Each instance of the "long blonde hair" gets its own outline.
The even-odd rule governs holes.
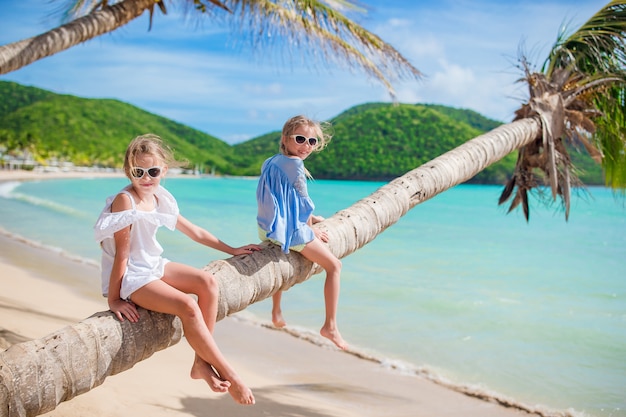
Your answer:
[[[173,152],[163,141],[160,137],[154,134],[144,134],[133,139],[128,146],[125,155],[123,168],[126,175],[129,179],[131,176],[131,170],[135,167],[137,158],[142,155],[148,155],[156,158],[167,167],[180,167],[186,165],[186,163],[178,161],[174,157]]]

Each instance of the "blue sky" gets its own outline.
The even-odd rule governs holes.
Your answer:
[[[360,70],[313,58],[311,51],[278,49],[270,42],[256,48],[238,31],[214,16],[203,19],[191,19],[172,4],[168,1],[169,15],[155,14],[152,31],[148,31],[147,14],[119,29],[10,73],[0,75],[0,79],[87,98],[114,98],[211,134],[229,143],[237,143],[281,128],[286,118],[301,113],[320,120],[327,120],[358,104],[392,100],[385,88]],[[369,10],[365,14],[349,15],[360,24],[392,45],[426,76],[422,80],[394,83],[398,101],[404,103],[433,103],[475,110],[488,117],[505,122],[510,121],[514,111],[527,96],[523,86],[515,82],[522,75],[516,66],[520,47],[533,64],[540,66],[563,24],[572,30],[578,27],[608,2],[593,0],[518,1],[484,0],[450,0],[430,1],[408,0],[362,0]],[[0,0],[0,46],[34,36],[60,25],[60,17],[54,13],[65,1],[21,0]]]

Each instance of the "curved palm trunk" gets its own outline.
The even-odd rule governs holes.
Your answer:
[[[106,377],[131,368],[134,364],[156,352],[180,341],[181,322],[175,317],[143,311],[141,323],[118,322],[110,313],[99,313],[78,324],[64,328],[44,338],[15,345],[0,354],[0,404],[6,404],[0,411],[0,417],[34,416],[54,409],[58,404],[101,384]],[[525,119],[501,127],[482,135],[394,180],[348,208],[337,213],[320,224],[329,234],[329,247],[338,257],[343,258],[373,240],[377,235],[396,222],[410,209],[444,191],[467,180],[516,149],[532,141],[542,131],[538,119]],[[319,272],[319,268],[295,252],[285,255],[277,246],[269,245],[263,250],[250,255],[215,261],[205,267],[217,277],[220,283],[218,320],[244,309],[249,305],[267,298],[280,289],[287,289]]]
[[[127,0],[75,20],[62,26],[37,36],[0,47],[0,74],[4,74],[21,68],[38,60],[52,55],[98,36],[112,31],[138,17],[146,10],[154,6],[155,0]]]
[[[479,136],[386,184],[367,197],[316,225],[324,229],[329,235],[329,248],[339,259],[347,256],[373,240],[376,236],[395,223],[413,207],[452,187],[468,180],[487,167],[536,138],[541,131],[541,122],[533,117],[501,126],[483,135]],[[249,256],[233,258],[213,262],[205,268],[221,279],[218,319],[242,310],[249,305],[267,298],[280,289],[287,289],[319,272],[320,268],[296,253],[283,254],[277,246],[272,245],[268,248]]]

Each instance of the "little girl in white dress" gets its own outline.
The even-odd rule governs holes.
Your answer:
[[[204,229],[192,223],[181,215],[175,199],[160,183],[168,168],[177,163],[170,151],[155,134],[136,137],[128,146],[124,162],[124,170],[131,183],[117,194],[108,198],[106,204],[95,225],[95,237],[102,247],[102,294],[107,297],[110,310],[122,321],[126,319],[134,323],[140,320],[136,305],[149,310],[176,315],[181,319],[185,336],[196,354],[191,371],[191,378],[205,380],[214,392],[228,392],[239,404],[254,404],[254,396],[222,355],[212,336],[217,317],[218,285],[214,276],[207,271],[170,261],[162,256],[163,249],[156,239],[157,229],[162,226],[180,231],[196,242],[232,255],[245,255],[261,249],[258,245],[248,245],[236,248],[229,246]],[[196,294],[197,301],[188,295]]]

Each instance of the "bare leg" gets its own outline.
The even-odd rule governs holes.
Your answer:
[[[228,391],[235,401],[241,404],[254,404],[254,397],[250,389],[246,386],[223,356],[213,338],[202,311],[196,301],[186,294],[190,285],[195,279],[188,274],[196,269],[184,265],[172,263],[166,266],[166,276],[161,280],[152,282],[136,291],[132,296],[134,302],[142,307],[155,311],[176,315],[181,319],[185,336],[188,342],[197,354],[191,371],[197,378],[201,378],[207,381],[213,390],[220,392]]]
[[[217,310],[218,309],[217,302],[219,289],[214,278],[210,273],[183,265],[175,263],[169,263],[166,267],[166,277],[164,277],[164,281],[171,285],[178,284],[183,292],[188,293],[196,294],[198,298],[198,304],[202,313],[203,318],[211,334],[213,334],[216,322]],[[191,379],[204,379],[214,392],[226,392],[230,386],[229,382],[222,379],[215,371],[211,365],[200,358],[196,352],[190,373]],[[187,272],[191,277],[182,283],[174,278],[173,282],[168,282],[168,276],[180,276]],[[180,269],[184,270],[181,272],[177,271]]]
[[[340,288],[341,261],[333,255],[327,247],[318,239],[314,239],[313,241],[309,242],[301,252],[306,258],[320,265],[326,272],[326,278],[324,287],[325,309],[326,316],[324,324],[320,331],[321,335],[332,341],[335,345],[341,349],[345,349],[349,346],[342,337],[338,329],[336,321]]]
[[[272,297],[272,321],[274,325],[279,328],[285,327],[286,323],[283,317],[281,307],[281,303],[282,295],[283,291],[277,291]]]
[[[177,288],[183,292],[197,295],[198,299],[198,304],[202,313],[203,318],[207,327],[212,334],[216,323],[218,290],[217,283],[212,275],[207,272],[185,265],[171,262],[166,265],[165,275],[163,281]],[[215,371],[212,366],[201,359],[196,352],[190,373],[192,379],[204,379],[213,391],[222,393],[227,391],[230,386],[229,382],[222,379]]]

